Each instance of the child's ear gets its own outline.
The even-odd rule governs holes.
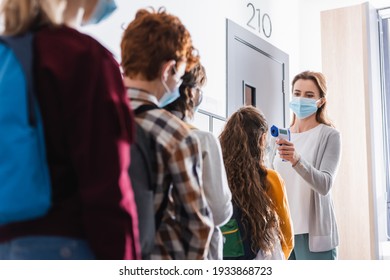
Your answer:
[[[176,63],[176,61],[174,60],[170,60],[162,64],[161,72],[162,78],[166,81],[168,78],[168,76],[173,74],[175,74],[169,71],[174,71],[173,68],[173,67]]]

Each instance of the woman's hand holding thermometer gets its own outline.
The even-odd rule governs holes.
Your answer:
[[[274,125],[273,125],[270,130],[272,136],[277,138],[276,140],[276,144],[278,144],[278,150],[279,154],[283,161],[287,161],[291,162],[293,166],[295,166],[301,157],[296,153],[294,145],[290,140],[291,140],[290,135],[290,130],[287,128],[279,128]]]

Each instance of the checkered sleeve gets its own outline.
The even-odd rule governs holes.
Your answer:
[[[182,234],[181,238],[187,250],[186,259],[203,259],[206,257],[213,227],[212,217],[211,212],[207,203],[202,186],[202,174],[201,169],[202,159],[198,139],[192,135],[188,135],[179,143],[171,156],[169,163],[169,168],[174,183],[173,196],[178,196],[178,200],[181,204],[179,214],[176,218],[182,229]]]

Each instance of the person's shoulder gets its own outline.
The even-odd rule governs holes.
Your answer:
[[[158,138],[164,142],[168,142],[173,145],[177,145],[183,141],[187,141],[194,138],[198,139],[189,127],[181,120],[166,110],[162,109],[155,110],[151,110],[147,112],[146,116],[143,121],[148,123],[149,131],[150,129],[154,135]]]
[[[321,124],[322,125],[322,129],[321,131],[323,135],[327,137],[331,137],[340,138],[340,133],[336,128],[329,125]]]
[[[268,181],[272,183],[273,184],[284,184],[284,182],[280,174],[276,171],[272,169],[267,168],[267,177]]]
[[[201,139],[209,143],[214,143],[218,142],[218,140],[214,134],[208,131],[197,129],[192,131]]]
[[[221,146],[219,141],[217,137],[211,132],[197,129],[198,130],[192,130],[194,133],[198,138],[199,139],[202,151],[206,151],[214,156],[216,156],[220,155],[221,151]]]
[[[35,37],[38,41],[45,40],[47,44],[65,44],[64,48],[65,47],[69,47],[69,45],[85,45],[85,43],[90,42],[92,38],[90,36],[81,33],[75,29],[68,27],[65,25],[59,25],[57,26],[45,26],[40,29],[36,32]]]
[[[278,179],[280,177],[277,171],[273,170],[274,169],[267,168],[267,175],[269,178]]]
[[[325,124],[321,124],[322,128],[323,131],[329,134],[339,134],[339,132],[335,127],[328,125]]]
[[[36,39],[38,47],[46,49],[50,48],[57,51],[56,53],[63,52],[64,55],[68,57],[72,54],[76,56],[81,55],[85,57],[92,57],[98,55],[103,57],[106,56],[111,56],[110,52],[95,39],[88,35],[80,32],[77,30],[64,25],[58,26],[49,26],[45,27],[38,31],[36,35]]]

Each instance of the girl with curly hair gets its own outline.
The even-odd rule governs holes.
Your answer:
[[[246,106],[241,108],[230,117],[220,137],[223,155],[229,186],[232,192],[234,213],[232,218],[236,219],[243,243],[244,251],[243,255],[235,258],[242,259],[288,259],[293,247],[293,232],[284,184],[278,173],[265,167],[264,159],[268,126],[264,116],[257,108],[250,106]]]

